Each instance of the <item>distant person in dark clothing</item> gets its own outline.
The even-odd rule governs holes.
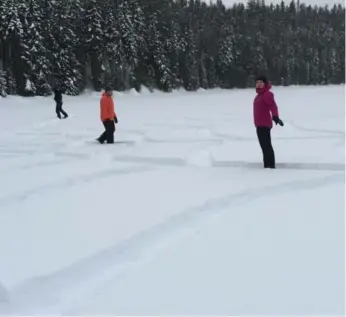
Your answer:
[[[54,89],[54,99],[56,103],[56,113],[58,118],[61,119],[61,113],[66,119],[68,116],[68,115],[62,108],[63,103],[62,100],[62,90],[58,87]]]
[[[107,87],[102,95],[100,102],[100,118],[105,128],[105,130],[100,137],[96,139],[99,143],[103,144],[106,140],[108,144],[114,143],[115,123],[119,123],[118,122],[117,116],[115,112],[114,102],[112,96],[113,94],[111,88]]]
[[[278,107],[277,106],[274,98],[274,94],[270,91],[271,87],[270,83],[265,76],[258,76],[256,79],[256,89],[257,95],[254,100],[253,106],[253,110],[254,122],[256,128],[258,140],[263,154],[263,158],[264,168],[275,168],[275,156],[274,151],[272,145],[271,138],[272,120],[277,125],[283,126],[284,124],[279,117]]]

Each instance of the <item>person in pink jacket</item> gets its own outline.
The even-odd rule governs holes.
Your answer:
[[[256,96],[253,103],[253,108],[254,124],[256,128],[258,140],[263,154],[263,158],[264,168],[275,168],[275,156],[271,140],[271,130],[273,125],[272,122],[273,121],[283,127],[284,124],[279,117],[279,112],[274,98],[274,94],[270,91],[271,87],[270,83],[265,76],[261,75],[256,78]]]

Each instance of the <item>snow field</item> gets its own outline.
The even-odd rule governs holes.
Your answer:
[[[119,119],[116,135],[119,145],[100,145],[92,141],[103,131],[99,116],[99,94],[88,94],[78,97],[64,97],[64,107],[71,116],[68,120],[56,120],[52,98],[26,98],[10,97],[0,101],[0,255],[6,261],[0,261],[0,283],[4,300],[0,312],[19,314],[193,314],[335,314],[343,312],[344,296],[344,86],[273,88],[285,128],[274,127],[272,135],[278,170],[262,170],[261,154],[252,123],[252,108],[253,90],[216,90],[193,93],[115,94],[116,109]]]

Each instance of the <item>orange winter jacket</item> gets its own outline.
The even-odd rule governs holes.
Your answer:
[[[114,102],[112,97],[105,93],[103,93],[103,94],[100,101],[100,114],[101,120],[102,122],[106,120],[114,120],[115,115],[116,116],[114,108]]]

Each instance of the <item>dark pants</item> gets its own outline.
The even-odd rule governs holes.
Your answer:
[[[62,104],[64,103],[60,102],[56,102],[56,113],[58,118],[61,119],[61,113],[64,117],[65,119],[66,117],[67,119],[68,115],[62,108]]]
[[[103,143],[106,141],[108,142],[106,143],[114,143],[114,136],[115,128],[115,124],[113,120],[106,120],[102,122],[105,128],[105,130],[97,140],[102,144]]]
[[[257,132],[258,140],[262,150],[263,156],[264,169],[265,168],[275,168],[275,156],[271,140],[271,128],[265,127],[258,127],[256,128]]]

